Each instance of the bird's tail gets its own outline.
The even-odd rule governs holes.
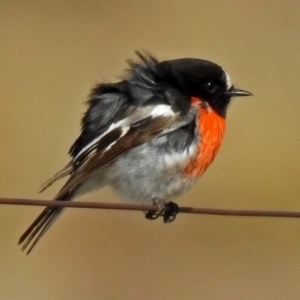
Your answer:
[[[24,251],[28,248],[27,254],[29,254],[38,242],[51,226],[55,222],[62,212],[64,208],[56,207],[46,207],[42,212],[29,227],[23,234],[20,238],[18,244],[22,244],[22,250]],[[74,195],[74,191],[70,191],[63,196],[58,199],[55,198],[54,200],[67,201],[71,201]]]

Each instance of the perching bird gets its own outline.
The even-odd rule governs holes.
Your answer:
[[[81,134],[69,151],[72,158],[71,162],[44,185],[43,190],[65,176],[69,175],[69,179],[56,196],[54,200],[70,201],[78,196],[107,185],[113,188],[124,201],[133,203],[156,204],[159,208],[158,213],[148,212],[145,216],[151,220],[162,214],[165,222],[172,221],[175,217],[178,207],[173,200],[193,186],[212,162],[218,152],[225,130],[225,120],[228,106],[233,97],[253,95],[251,93],[237,88],[232,85],[229,77],[222,67],[209,61],[191,58],[169,60],[160,62],[152,56],[137,52],[140,62],[129,62],[130,69],[124,79],[116,83],[101,83],[91,93],[87,111],[83,117]],[[23,251],[29,246],[28,254],[62,212],[62,208],[47,207],[20,238],[19,243],[23,243]]]

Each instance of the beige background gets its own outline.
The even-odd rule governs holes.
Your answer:
[[[99,1],[4,1],[0,1],[0,171],[0,196],[51,199],[62,183],[58,184],[41,195],[37,193],[40,185],[68,161],[67,150],[79,132],[79,121],[85,109],[83,102],[95,83],[104,80],[115,80],[126,66],[125,59],[134,57],[134,49],[146,49],[161,59],[184,57],[199,57],[212,60],[224,66],[235,84],[254,93],[255,97],[235,100],[229,111],[227,131],[223,145],[217,159],[199,183],[180,200],[180,204],[190,206],[235,208],[300,210],[299,192],[300,108],[300,1],[292,1],[201,1],[197,0],[185,1]],[[42,208],[0,206],[0,299],[7,299],[273,299],[300,299],[300,220],[292,219],[242,218],[187,215],[179,215],[175,223],[169,225],[145,220],[142,213],[68,209],[30,256],[26,257],[17,245],[18,238]],[[99,201],[118,201],[107,188],[84,199]]]

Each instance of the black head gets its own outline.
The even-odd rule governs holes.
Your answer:
[[[187,58],[185,59],[181,59],[164,61],[159,64],[164,68],[168,83],[173,84],[181,90],[185,94],[191,97],[192,96],[200,98],[209,103],[212,108],[218,113],[224,116],[226,115],[226,111],[232,97],[243,96],[248,96],[253,95],[249,92],[235,88],[231,83],[228,75],[223,68],[216,64],[209,61],[198,59]]]

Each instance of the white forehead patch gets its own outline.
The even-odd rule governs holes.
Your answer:
[[[224,73],[225,73],[225,77],[227,90],[229,90],[232,86],[232,84],[229,76],[227,72],[223,69]]]

